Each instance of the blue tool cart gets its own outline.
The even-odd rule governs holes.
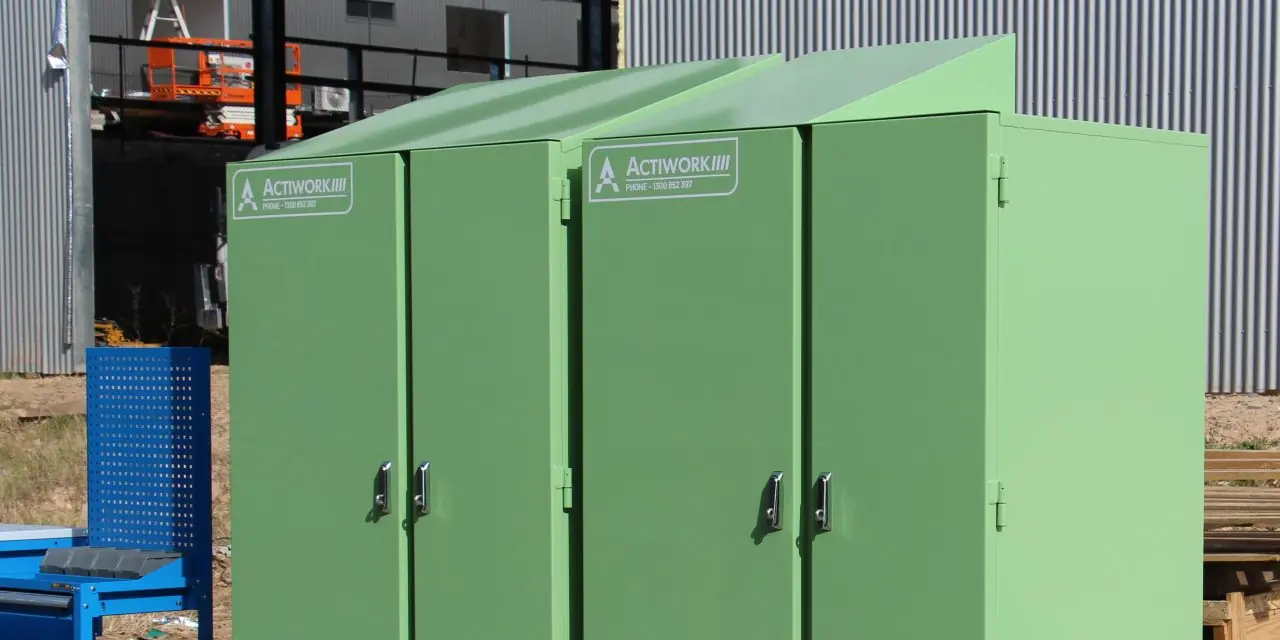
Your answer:
[[[188,610],[198,611],[200,640],[212,640],[212,524],[209,350],[199,348],[91,348],[87,355],[87,446],[89,522],[86,529],[24,525],[0,525],[0,638],[90,640],[100,634],[105,616]]]

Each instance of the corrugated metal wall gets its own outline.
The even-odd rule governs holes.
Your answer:
[[[581,9],[576,3],[547,0],[422,0],[396,2],[396,20],[392,22],[347,17],[345,0],[312,0],[304,6],[290,7],[287,17],[287,34],[340,41],[444,52],[447,48],[447,5],[507,13],[510,58],[573,64],[577,62],[577,19]],[[419,58],[415,69],[411,55],[368,53],[365,57],[365,80],[440,87],[488,79],[488,75],[450,71],[444,58]],[[347,60],[344,50],[323,47],[303,46],[303,65],[308,75],[347,78]],[[370,93],[365,100],[374,109],[391,108],[408,100],[401,96],[382,96]],[[509,77],[537,76],[564,71],[512,65]]]
[[[782,52],[794,57],[811,51],[1016,32],[1019,38],[1019,111],[1028,114],[1208,133],[1213,137],[1212,196],[1206,222],[1211,225],[1209,313],[1210,323],[1207,386],[1210,392],[1257,392],[1278,389],[1277,306],[1280,298],[1280,179],[1276,74],[1277,0],[1226,2],[1218,0],[748,0],[725,3],[696,0],[627,0],[625,30],[627,66]]]
[[[66,315],[73,302],[83,303],[82,259],[92,260],[82,245],[68,246],[68,228],[82,223],[72,218],[71,203],[79,203],[84,184],[72,194],[68,158],[75,153],[68,142],[71,131],[83,125],[83,137],[88,138],[87,107],[74,124],[67,104],[70,76],[88,85],[88,74],[50,69],[45,55],[52,44],[58,2],[0,2],[0,26],[5,36],[0,42],[0,59],[6,63],[0,77],[0,111],[6,119],[0,129],[0,372],[70,373],[83,363],[83,338],[91,333],[92,309],[76,309],[75,323],[69,326]],[[73,32],[68,47],[70,62],[85,71],[87,34]],[[85,99],[87,92],[75,90],[70,99]]]
[[[90,3],[91,14],[92,34],[97,35],[117,37],[136,38],[139,34],[133,31],[129,2],[122,0],[97,0]],[[100,45],[93,45],[92,83],[96,91],[108,90],[111,96],[120,97],[120,68],[119,53],[115,47]],[[124,65],[125,73],[133,77],[126,78],[126,87],[135,88],[140,84],[140,67],[145,61],[145,52],[127,52],[128,56]]]

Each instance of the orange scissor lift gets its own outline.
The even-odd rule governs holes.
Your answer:
[[[177,62],[178,50],[155,47],[150,49],[148,75],[153,100],[198,102],[205,105],[205,119],[198,129],[203,136],[255,140],[253,65],[252,42],[243,40],[170,37],[154,41],[210,46],[244,48],[245,54],[218,52],[195,51],[198,60],[195,68],[181,68]],[[302,91],[299,85],[291,83],[286,86],[286,138],[299,140],[302,136],[301,118],[295,111],[302,103]],[[295,44],[286,44],[286,50],[292,57],[286,73],[300,74],[300,48]]]
[[[243,49],[244,53],[181,50],[158,47],[149,48],[147,77],[152,101],[196,102],[205,105],[205,118],[197,131],[204,136],[251,141],[255,139],[254,88],[252,77],[254,66],[251,41],[190,37],[182,11],[175,0],[168,0],[173,13],[173,18],[161,18],[158,14],[163,0],[153,0],[151,11],[142,34],[142,39],[156,42]],[[286,138],[293,140],[302,138],[302,124],[296,109],[302,105],[302,90],[299,84],[289,82],[286,86]],[[301,70],[301,50],[297,44],[286,44],[286,73],[299,74]],[[152,38],[157,20],[174,22],[181,36]]]

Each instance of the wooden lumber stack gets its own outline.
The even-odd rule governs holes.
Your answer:
[[[1239,480],[1280,480],[1280,450],[1253,450],[1245,449],[1233,450],[1212,449],[1206,450],[1205,465],[1205,482]]]
[[[1232,450],[1207,450],[1205,464],[1205,531],[1229,527],[1280,528],[1280,487],[1267,486],[1270,480],[1280,480],[1280,451]],[[1254,486],[1224,485],[1225,481],[1253,481]]]
[[[1280,451],[1234,450],[1207,450],[1205,459],[1204,524],[1205,595],[1203,624],[1210,629],[1215,640],[1280,640],[1280,532],[1271,529],[1280,529],[1280,485],[1280,466]]]

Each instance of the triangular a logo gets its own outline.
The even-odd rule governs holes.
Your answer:
[[[239,206],[237,211],[243,211],[247,205],[257,212],[258,207],[255,201],[255,196],[252,189],[250,180],[246,179],[243,186]]]
[[[613,193],[619,193],[619,188],[614,181],[615,175],[608,157],[606,156],[600,173],[599,180],[594,191],[598,195],[606,185],[611,186]]]

